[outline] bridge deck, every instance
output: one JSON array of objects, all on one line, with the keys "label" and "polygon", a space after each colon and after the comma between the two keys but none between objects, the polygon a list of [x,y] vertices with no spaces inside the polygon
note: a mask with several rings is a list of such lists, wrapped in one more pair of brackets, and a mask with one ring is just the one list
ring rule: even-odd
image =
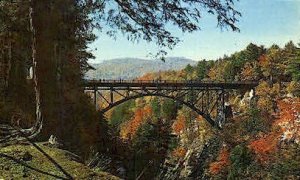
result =
[{"label": "bridge deck", "polygon": [[224,82],[209,81],[183,80],[178,81],[174,80],[88,80],[84,82],[84,87],[88,89],[113,87],[116,88],[129,88],[127,87],[136,88],[141,88],[139,87],[146,88],[192,88],[190,87],[197,88],[210,88],[231,89],[251,89],[257,86],[259,82],[246,81]]}]

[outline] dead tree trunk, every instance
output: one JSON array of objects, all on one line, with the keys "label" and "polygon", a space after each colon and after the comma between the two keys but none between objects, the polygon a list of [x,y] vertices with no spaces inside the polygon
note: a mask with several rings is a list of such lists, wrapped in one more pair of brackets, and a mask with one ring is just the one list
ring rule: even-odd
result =
[{"label": "dead tree trunk", "polygon": [[9,87],[10,74],[11,72],[12,62],[12,33],[10,32],[8,32],[8,53],[7,64],[7,68],[5,74],[5,93],[4,95],[5,99],[8,95]]},{"label": "dead tree trunk", "polygon": [[36,114],[36,121],[33,127],[29,129],[26,129],[25,131],[26,135],[29,131],[28,138],[33,138],[39,134],[42,128],[43,122],[42,112],[41,101],[41,96],[39,83],[39,79],[37,74],[39,61],[38,60],[36,57],[36,40],[35,17],[35,8],[36,0],[30,0],[30,10],[29,14],[30,18],[30,26],[32,34],[32,58],[33,70],[33,74],[34,90],[35,94]]}]

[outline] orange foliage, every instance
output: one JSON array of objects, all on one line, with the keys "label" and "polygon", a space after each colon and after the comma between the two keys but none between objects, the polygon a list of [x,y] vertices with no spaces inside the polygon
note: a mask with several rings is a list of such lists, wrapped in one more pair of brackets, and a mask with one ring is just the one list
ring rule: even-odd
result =
[{"label": "orange foliage", "polygon": [[179,148],[174,149],[172,153],[175,158],[182,158],[186,155],[186,151],[187,152],[185,148],[181,147],[177,147]]},{"label": "orange foliage", "polygon": [[217,160],[217,161],[214,162],[209,165],[209,172],[214,175],[216,175],[220,173],[225,167],[229,165],[229,153],[228,148],[224,147],[223,147],[219,153]]},{"label": "orange foliage", "polygon": [[276,151],[278,142],[279,134],[277,133],[271,133],[262,138],[259,139],[251,142],[249,146],[249,147],[256,155],[258,160],[263,163],[269,160],[271,156],[270,155]]},{"label": "orange foliage", "polygon": [[131,137],[133,137],[140,126],[144,123],[147,118],[149,118],[152,113],[152,110],[150,106],[146,106],[143,108],[137,108],[134,114],[134,118],[126,123],[122,125],[121,130],[121,136],[126,139],[131,139]]},{"label": "orange foliage", "polygon": [[179,135],[186,127],[186,117],[185,119],[184,115],[179,114],[177,118],[173,125],[173,129],[176,134]]},{"label": "orange foliage", "polygon": [[150,106],[146,106],[142,109],[144,110],[144,115],[148,116],[147,117],[151,115],[152,113],[152,108]]}]

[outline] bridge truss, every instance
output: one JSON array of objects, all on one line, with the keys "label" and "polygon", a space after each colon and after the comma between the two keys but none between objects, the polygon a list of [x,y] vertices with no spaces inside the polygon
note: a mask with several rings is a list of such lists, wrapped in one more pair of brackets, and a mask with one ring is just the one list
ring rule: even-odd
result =
[{"label": "bridge truss", "polygon": [[157,96],[172,99],[176,102],[185,105],[193,110],[203,117],[210,124],[215,127],[221,128],[225,122],[225,101],[227,90],[238,89],[252,89],[258,84],[253,82],[233,82],[227,83],[223,82],[183,81],[171,81],[161,80],[157,81],[155,80],[151,81],[135,80],[127,81],[129,80],[92,80],[90,81],[86,81],[84,85],[84,90],[92,95],[93,101],[97,109],[99,109],[100,113],[104,113],[112,108],[129,100],[149,96]]}]

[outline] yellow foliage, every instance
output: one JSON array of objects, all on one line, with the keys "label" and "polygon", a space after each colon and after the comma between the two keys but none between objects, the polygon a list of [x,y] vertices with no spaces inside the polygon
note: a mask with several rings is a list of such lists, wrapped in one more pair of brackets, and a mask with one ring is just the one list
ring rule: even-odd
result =
[{"label": "yellow foliage", "polygon": [[256,88],[256,93],[258,96],[262,96],[266,95],[269,91],[270,88],[269,87],[268,83],[265,81],[261,81],[263,82],[260,82],[258,86]]},{"label": "yellow foliage", "polygon": [[223,81],[224,79],[225,70],[229,63],[230,62],[225,61],[224,62],[220,62],[216,63],[216,65],[211,68],[208,73],[209,79],[215,81]]},{"label": "yellow foliage", "polygon": [[295,81],[292,81],[287,85],[286,90],[287,92],[293,95],[295,95],[295,93],[300,91],[300,84],[299,83]]},{"label": "yellow foliage", "polygon": [[279,96],[280,91],[280,87],[279,83],[274,84],[272,88],[266,81],[262,81],[256,89],[256,94],[259,96],[257,104],[259,109],[266,111],[271,113],[274,108],[276,105],[276,100]]},{"label": "yellow foliage", "polygon": [[252,62],[252,63],[247,62],[244,66],[244,69],[243,67],[240,77],[241,75],[241,80],[246,81],[253,81],[257,79],[258,79],[259,74],[258,73],[256,70],[257,64],[256,62]]},{"label": "yellow foliage", "polygon": [[274,110],[273,107],[274,103],[269,97],[263,96],[264,97],[260,97],[257,102],[257,104],[258,108],[266,112],[270,112],[270,113]]}]

